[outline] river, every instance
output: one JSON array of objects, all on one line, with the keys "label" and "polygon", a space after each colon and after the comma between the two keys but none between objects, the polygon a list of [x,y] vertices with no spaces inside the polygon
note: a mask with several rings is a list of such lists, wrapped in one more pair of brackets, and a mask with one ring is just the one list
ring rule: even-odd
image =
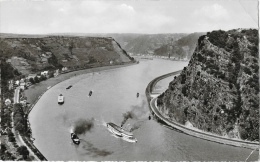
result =
[{"label": "river", "polygon": [[[97,161],[106,160],[123,160],[127,161],[134,160],[156,161],[154,160],[167,161],[194,160],[218,160],[216,161],[225,160],[245,160],[252,150],[220,144],[192,137],[188,135],[174,131],[160,124],[153,120],[148,120],[149,110],[145,94],[145,89],[148,83],[156,77],[167,73],[183,69],[183,67],[187,66],[188,62],[181,62],[157,59],[151,60],[141,60],[139,64],[116,69],[98,72],[80,75],[64,81],[56,85],[47,91],[36,104],[29,116],[29,120],[31,124],[32,134],[35,139],[34,144],[48,160],[54,161],[61,160],[65,161],[70,160],[76,161],[85,160],[93,160]],[[110,121],[120,126],[124,118],[124,114],[131,114],[131,118],[127,120],[123,127],[128,130],[132,128],[134,136],[138,139],[138,143],[131,143],[115,137],[106,128],[105,123]],[[77,146],[73,144],[70,138],[70,132],[76,128],[80,132],[79,136],[81,143]],[[168,78],[157,83],[156,92],[161,92],[167,88],[169,83],[174,78]],[[65,95],[65,102],[62,106],[57,104],[57,98],[59,94]],[[258,152],[254,152],[248,160],[258,160]],[[93,90],[92,96],[88,97],[89,90]],[[73,85],[71,89],[66,89],[69,85]],[[136,93],[139,91],[140,95],[137,99]]]}]

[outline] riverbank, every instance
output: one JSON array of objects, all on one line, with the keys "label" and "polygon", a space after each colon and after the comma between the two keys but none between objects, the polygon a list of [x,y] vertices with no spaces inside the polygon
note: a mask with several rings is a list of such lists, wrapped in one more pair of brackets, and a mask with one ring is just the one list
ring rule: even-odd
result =
[{"label": "riverbank", "polygon": [[227,138],[210,133],[199,130],[193,129],[172,121],[163,116],[159,111],[156,103],[157,99],[157,97],[151,97],[153,96],[152,91],[157,82],[165,78],[170,76],[179,74],[182,71],[177,71],[175,72],[166,74],[158,77],[151,81],[148,85],[146,89],[146,95],[149,105],[150,110],[154,116],[167,125],[173,127],[173,128],[178,130],[189,135],[199,138],[215,142],[234,146],[242,147],[252,149],[257,149],[259,146],[259,142],[243,141],[243,140]]}]

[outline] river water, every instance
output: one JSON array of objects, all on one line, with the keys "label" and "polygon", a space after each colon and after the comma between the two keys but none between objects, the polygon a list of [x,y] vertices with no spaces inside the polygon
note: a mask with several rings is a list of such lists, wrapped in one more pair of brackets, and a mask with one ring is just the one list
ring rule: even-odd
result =
[{"label": "river water", "polygon": [[[139,64],[116,69],[80,75],[60,83],[48,90],[37,103],[29,115],[33,137],[36,138],[34,144],[48,160],[94,160],[98,161],[105,160],[147,160],[173,161],[184,160],[245,160],[252,150],[224,145],[192,137],[167,128],[153,120],[148,120],[148,116],[150,115],[145,94],[145,89],[148,83],[153,79],[158,76],[181,69],[189,63],[157,59],[152,60],[141,60]],[[124,114],[131,114],[131,118],[127,120],[123,127],[128,130],[133,129],[133,133],[139,142],[131,143],[115,137],[106,128],[105,123],[110,121],[120,126],[124,118]],[[172,77],[159,82],[155,89],[156,92],[160,92],[166,89],[169,82],[174,78]],[[79,136],[81,143],[77,146],[73,144],[70,138],[70,132],[75,129],[79,132]],[[62,93],[65,97],[65,102],[62,106],[57,104],[57,96]],[[248,160],[258,160],[258,152],[254,152]],[[92,96],[88,97],[89,90],[93,90]],[[70,90],[65,89],[70,85],[74,86]],[[136,93],[139,91],[140,95],[137,99]]]}]

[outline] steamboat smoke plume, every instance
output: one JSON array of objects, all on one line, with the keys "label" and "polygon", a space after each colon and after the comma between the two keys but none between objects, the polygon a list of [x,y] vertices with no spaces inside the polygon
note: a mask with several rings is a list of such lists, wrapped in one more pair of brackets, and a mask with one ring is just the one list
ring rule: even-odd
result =
[{"label": "steamboat smoke plume", "polygon": [[[135,105],[131,107],[131,110],[123,114],[123,121],[121,123],[121,127],[125,124],[128,119],[133,119],[140,120],[144,121],[147,117],[149,113],[147,108],[147,105],[145,101],[144,102],[143,100],[141,105]],[[139,124],[134,124],[133,128],[132,128],[133,130],[138,129],[141,125],[140,121]]]},{"label": "steamboat smoke plume", "polygon": [[130,117],[131,120],[134,116],[133,112],[129,111],[123,114],[123,121],[121,123],[121,127],[122,127]]},{"label": "steamboat smoke plume", "polygon": [[79,135],[80,134],[84,134],[89,131],[94,127],[94,120],[93,118],[91,119],[80,119],[75,122],[74,125],[73,131],[74,133]]},{"label": "steamboat smoke plume", "polygon": [[82,148],[86,151],[88,151],[84,153],[93,157],[104,157],[112,154],[114,152],[110,151],[109,151],[105,149],[100,149],[96,147],[91,143],[89,141],[81,140],[83,143],[84,141],[83,146]]}]

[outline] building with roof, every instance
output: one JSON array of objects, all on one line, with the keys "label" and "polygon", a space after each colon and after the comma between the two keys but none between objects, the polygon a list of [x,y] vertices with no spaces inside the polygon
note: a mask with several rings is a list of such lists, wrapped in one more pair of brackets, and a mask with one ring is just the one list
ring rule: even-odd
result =
[{"label": "building with roof", "polygon": [[11,104],[11,100],[10,99],[6,99],[5,102],[6,107],[7,106]]}]

